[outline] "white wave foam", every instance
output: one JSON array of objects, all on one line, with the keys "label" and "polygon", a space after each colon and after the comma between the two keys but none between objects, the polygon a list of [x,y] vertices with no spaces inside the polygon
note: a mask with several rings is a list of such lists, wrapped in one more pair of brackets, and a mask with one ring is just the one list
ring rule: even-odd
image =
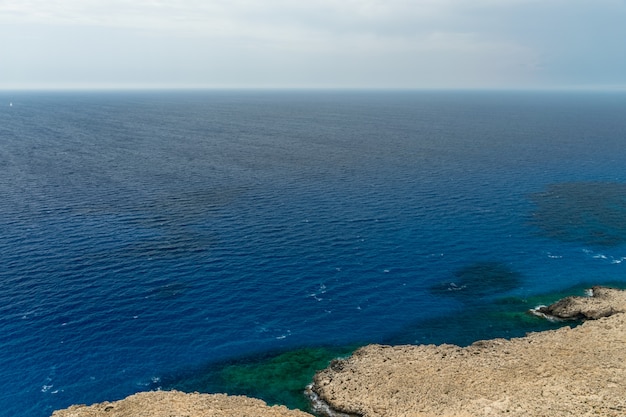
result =
[{"label": "white wave foam", "polygon": [[619,264],[626,260],[626,257],[614,258],[616,257],[610,257],[610,263],[613,264]]},{"label": "white wave foam", "polygon": [[291,336],[291,332],[290,330],[286,330],[288,331],[284,334],[280,335],[276,337],[277,340],[281,340],[285,339],[289,336]]},{"label": "white wave foam", "polygon": [[310,384],[306,386],[304,393],[310,400],[312,409],[315,413],[323,416],[332,417],[352,417],[348,414],[338,412],[334,410],[324,401],[323,401],[315,391],[313,391],[313,386],[314,385]]},{"label": "white wave foam", "polygon": [[459,291],[464,289],[468,286],[464,285],[460,285],[460,286],[453,282],[450,282],[448,287],[447,290],[450,291]]},{"label": "white wave foam", "polygon": [[320,284],[318,288],[317,292],[314,292],[308,295],[311,297],[315,299],[317,301],[321,301],[324,299],[320,297],[319,298],[318,294],[324,294],[327,292],[327,288],[325,284]]},{"label": "white wave foam", "polygon": [[597,253],[589,249],[584,249],[581,251],[594,259],[611,262],[609,263],[614,264],[620,264],[625,261],[626,261],[626,257],[615,257],[613,256],[600,253]]},{"label": "white wave foam", "polygon": [[547,307],[544,305],[540,305],[533,308],[532,308],[528,311],[532,314],[538,317],[540,317],[552,322],[560,322],[564,320],[562,320],[556,317],[549,315],[546,314],[539,311],[542,307]]}]

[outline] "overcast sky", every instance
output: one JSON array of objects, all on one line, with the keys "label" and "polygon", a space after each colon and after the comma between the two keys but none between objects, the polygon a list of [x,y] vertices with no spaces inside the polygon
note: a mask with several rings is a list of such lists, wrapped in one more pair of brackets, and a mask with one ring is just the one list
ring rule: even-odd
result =
[{"label": "overcast sky", "polygon": [[219,88],[620,88],[626,88],[626,0],[0,0],[0,88],[214,87]]}]

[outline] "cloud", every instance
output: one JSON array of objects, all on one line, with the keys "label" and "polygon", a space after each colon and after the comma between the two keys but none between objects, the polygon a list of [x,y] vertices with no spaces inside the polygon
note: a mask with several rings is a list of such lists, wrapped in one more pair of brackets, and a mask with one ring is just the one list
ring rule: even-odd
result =
[{"label": "cloud", "polygon": [[0,0],[0,36],[13,41],[0,43],[0,57],[11,64],[0,68],[0,78],[5,80],[56,79],[121,82],[188,83],[207,85],[268,86],[469,86],[539,85],[565,81],[600,83],[603,77],[619,84],[626,76],[626,57],[622,40],[626,37],[626,2],[619,0],[348,0],[176,0]]},{"label": "cloud", "polygon": [[213,0],[209,1],[189,0],[38,0],[0,1],[0,21],[60,25],[95,26],[185,31],[192,31],[196,34],[214,35],[255,34],[262,36],[273,29],[279,32],[289,31],[342,33],[349,32],[368,32],[383,35],[387,32],[401,31],[422,31],[427,27],[442,23],[457,11],[464,9],[464,3],[457,0],[319,0],[313,1],[273,0],[256,1],[246,0]]}]

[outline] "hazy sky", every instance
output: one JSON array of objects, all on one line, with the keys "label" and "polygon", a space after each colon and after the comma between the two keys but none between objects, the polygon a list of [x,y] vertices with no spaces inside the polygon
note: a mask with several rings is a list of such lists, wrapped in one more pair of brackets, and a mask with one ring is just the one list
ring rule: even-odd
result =
[{"label": "hazy sky", "polygon": [[241,87],[450,88],[626,88],[626,0],[0,0],[0,88],[139,87]]}]

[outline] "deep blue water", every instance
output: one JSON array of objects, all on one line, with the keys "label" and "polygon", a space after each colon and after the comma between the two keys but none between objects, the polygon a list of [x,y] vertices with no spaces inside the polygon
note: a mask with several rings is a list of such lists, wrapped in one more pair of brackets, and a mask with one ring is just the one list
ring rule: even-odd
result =
[{"label": "deep blue water", "polygon": [[202,92],[0,93],[0,416],[43,417],[71,404],[114,400],[158,385],[163,376],[249,355],[304,346],[436,342],[468,343],[485,336],[515,336],[515,331],[487,328],[479,319],[458,327],[454,320],[507,297],[522,299],[589,283],[626,282],[626,93],[206,91]]}]

